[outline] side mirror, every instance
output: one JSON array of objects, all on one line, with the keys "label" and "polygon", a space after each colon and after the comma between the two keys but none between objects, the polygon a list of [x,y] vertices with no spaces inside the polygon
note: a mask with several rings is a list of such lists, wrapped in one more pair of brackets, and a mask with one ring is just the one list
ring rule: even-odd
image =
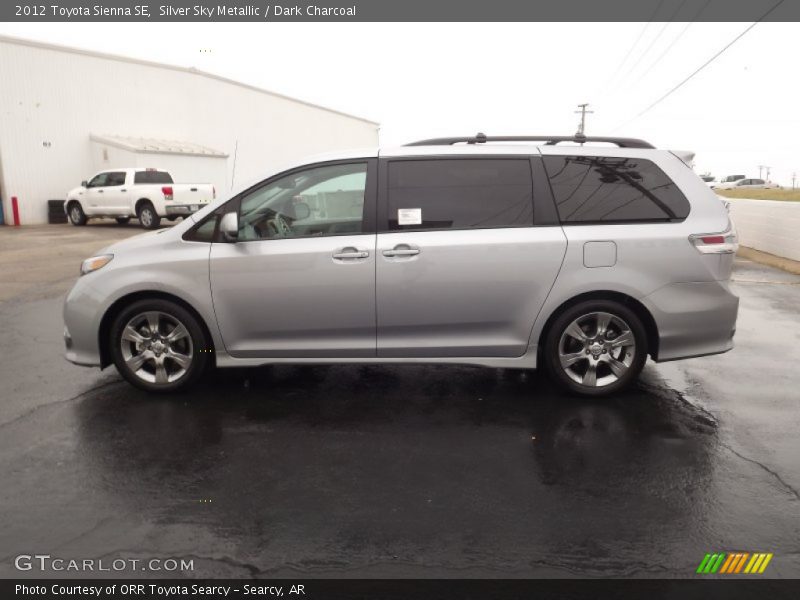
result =
[{"label": "side mirror", "polygon": [[309,218],[311,214],[311,210],[308,204],[304,202],[297,202],[292,205],[295,219],[299,220],[303,220]]},{"label": "side mirror", "polygon": [[236,242],[239,233],[238,216],[237,212],[229,212],[224,214],[220,222],[220,230],[222,233],[224,239],[228,242]]},{"label": "side mirror", "polygon": [[82,180],[80,185],[85,188],[88,187],[88,182],[86,180]]}]

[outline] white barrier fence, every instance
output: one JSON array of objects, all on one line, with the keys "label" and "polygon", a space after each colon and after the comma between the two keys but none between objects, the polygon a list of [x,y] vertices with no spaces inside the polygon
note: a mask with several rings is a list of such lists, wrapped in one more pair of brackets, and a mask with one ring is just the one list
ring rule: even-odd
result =
[{"label": "white barrier fence", "polygon": [[739,244],[778,256],[800,261],[800,202],[741,199],[725,198],[730,201],[730,213],[739,232]]}]

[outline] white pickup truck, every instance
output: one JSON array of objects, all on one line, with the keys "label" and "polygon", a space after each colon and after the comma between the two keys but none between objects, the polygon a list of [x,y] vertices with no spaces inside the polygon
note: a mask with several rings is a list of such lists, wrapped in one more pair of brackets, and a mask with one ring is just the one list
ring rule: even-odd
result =
[{"label": "white pickup truck", "polygon": [[144,228],[153,229],[158,227],[162,217],[173,221],[179,216],[186,216],[198,210],[215,198],[215,190],[213,184],[175,184],[169,172],[150,168],[130,168],[102,171],[69,192],[63,208],[72,224],[78,226],[85,225],[90,217],[113,217],[121,224],[127,223],[132,217],[137,217]]}]

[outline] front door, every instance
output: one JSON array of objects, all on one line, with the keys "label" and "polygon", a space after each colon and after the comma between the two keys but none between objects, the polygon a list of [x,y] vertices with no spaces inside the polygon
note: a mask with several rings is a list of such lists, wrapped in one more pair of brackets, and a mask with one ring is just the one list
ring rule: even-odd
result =
[{"label": "front door", "polygon": [[561,226],[534,226],[534,201],[530,159],[526,157],[494,158],[420,158],[382,159],[376,265],[378,357],[517,357],[526,353],[531,329],[561,266],[567,244]]},{"label": "front door", "polygon": [[85,197],[83,209],[87,215],[99,215],[106,214],[105,196],[109,172],[101,172],[89,180],[86,187]]},{"label": "front door", "polygon": [[210,258],[210,279],[215,312],[226,350],[235,357],[374,357],[376,352],[375,295],[375,246],[374,219],[376,175],[376,159],[365,159],[360,161],[325,163],[290,172],[251,189],[229,205],[239,204],[239,236],[235,243],[216,242],[212,244]]}]

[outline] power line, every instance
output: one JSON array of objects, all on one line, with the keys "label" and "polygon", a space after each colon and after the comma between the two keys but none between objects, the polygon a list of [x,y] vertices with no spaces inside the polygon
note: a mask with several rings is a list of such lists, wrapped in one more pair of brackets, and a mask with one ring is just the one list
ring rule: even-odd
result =
[{"label": "power line", "polygon": [[762,15],[754,22],[702,65],[683,80],[650,105],[628,121],[614,129],[614,131],[624,126],[641,117],[679,89],[695,76],[709,65],[763,20],[777,8],[786,1],[784,0],[779,0],[776,4]]},{"label": "power line", "polygon": [[607,82],[608,87],[616,78],[631,55],[646,31],[652,23],[653,20],[663,4],[664,0],[659,0],[659,1],[649,20],[644,26],[623,59],[619,64],[614,72]]},{"label": "power line", "polygon": [[647,73],[651,72],[672,49],[705,10],[711,2],[711,0],[707,0],[704,4],[673,40],[646,70],[642,72],[633,85],[638,84],[644,77]]},{"label": "power line", "polygon": [[640,54],[638,59],[628,71],[622,81],[626,79],[631,75],[661,37],[667,28],[672,22],[679,12],[683,7],[687,0],[682,0],[675,11],[671,15],[667,22],[664,23],[658,33],[647,47],[644,52]]}]

